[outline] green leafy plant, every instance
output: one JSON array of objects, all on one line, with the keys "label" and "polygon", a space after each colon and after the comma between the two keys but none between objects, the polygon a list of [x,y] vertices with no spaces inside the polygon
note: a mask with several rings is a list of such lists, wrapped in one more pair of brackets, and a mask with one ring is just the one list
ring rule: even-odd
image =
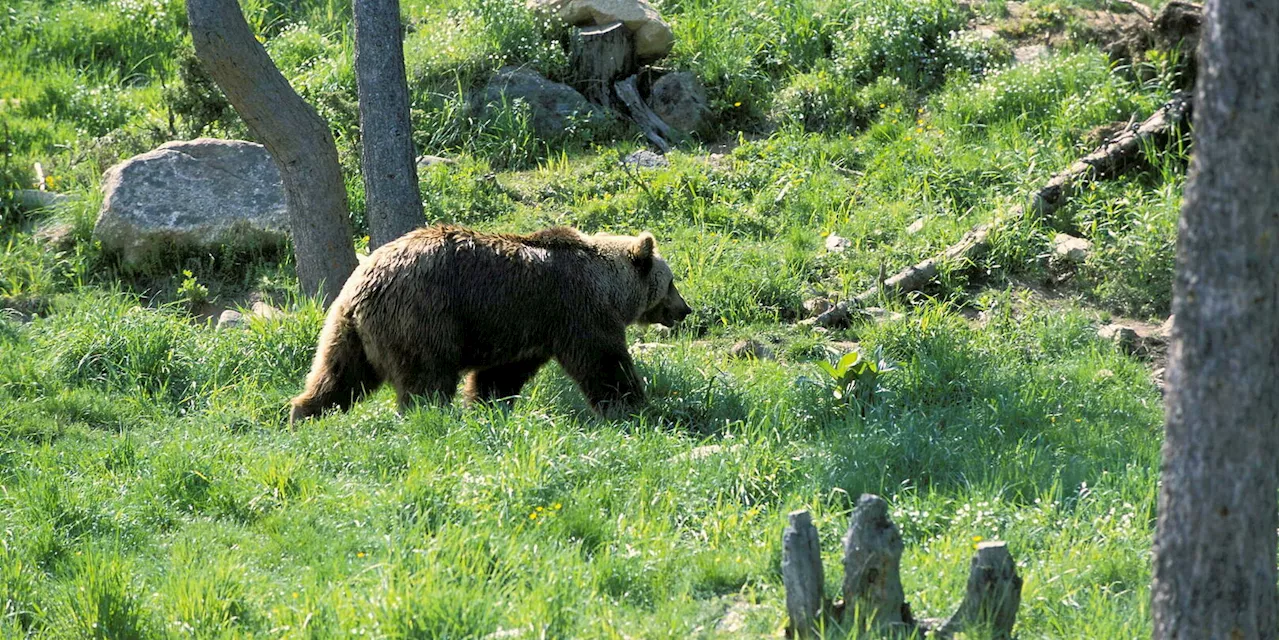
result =
[{"label": "green leafy plant", "polygon": [[834,365],[825,361],[819,361],[819,367],[827,376],[826,381],[830,387],[832,395],[835,399],[864,406],[872,401],[880,383],[881,374],[894,370],[894,366],[883,358],[878,348],[874,359],[863,359],[861,352],[855,350],[842,356]]},{"label": "green leafy plant", "polygon": [[190,304],[197,304],[206,300],[209,292],[208,287],[200,283],[191,270],[184,270],[182,273],[184,280],[177,290],[177,294],[185,301]]}]

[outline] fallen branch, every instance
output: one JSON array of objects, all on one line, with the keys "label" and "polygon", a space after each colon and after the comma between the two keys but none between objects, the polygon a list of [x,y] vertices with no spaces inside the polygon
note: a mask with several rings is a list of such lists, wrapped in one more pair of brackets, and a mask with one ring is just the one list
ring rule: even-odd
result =
[{"label": "fallen branch", "polygon": [[1114,0],[1114,1],[1127,7],[1142,17],[1148,22],[1152,22],[1154,18],[1154,14],[1150,8],[1142,4],[1136,0]]},{"label": "fallen branch", "polygon": [[922,289],[937,276],[941,264],[974,264],[989,250],[991,233],[1008,223],[1020,219],[1028,214],[1041,218],[1050,215],[1091,183],[1117,175],[1132,166],[1141,156],[1144,145],[1161,143],[1177,133],[1190,116],[1191,105],[1189,96],[1179,93],[1138,126],[1127,129],[1113,137],[1096,150],[1072,164],[1031,195],[1028,207],[1016,206],[992,220],[975,226],[958,241],[939,254],[900,271],[884,280],[883,284],[872,287],[855,298],[858,304],[865,305],[882,295],[901,295]]},{"label": "fallen branch", "polygon": [[679,136],[672,131],[669,126],[650,109],[641,97],[636,85],[636,76],[633,75],[614,84],[615,93],[620,101],[624,104],[632,119],[646,136],[653,143],[664,153],[670,150],[671,145],[669,141],[676,140]]}]

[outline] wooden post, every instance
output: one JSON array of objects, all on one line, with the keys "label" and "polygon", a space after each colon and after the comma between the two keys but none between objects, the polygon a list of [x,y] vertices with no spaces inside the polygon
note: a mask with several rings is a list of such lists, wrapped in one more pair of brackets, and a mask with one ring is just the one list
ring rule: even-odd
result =
[{"label": "wooden post", "polygon": [[890,518],[886,501],[872,494],[863,494],[856,505],[844,539],[843,623],[859,625],[869,621],[871,628],[880,629],[912,623],[910,613],[905,609],[903,588],[900,577],[900,561],[904,546],[899,530]]},{"label": "wooden post", "polygon": [[1020,602],[1022,580],[1017,574],[1015,564],[1004,542],[985,542],[980,544],[971,561],[970,573],[964,598],[955,614],[934,633],[941,638],[950,638],[961,631],[981,630],[994,640],[1007,640],[1012,637],[1012,629]]},{"label": "wooden post", "polygon": [[637,69],[631,32],[620,21],[606,24],[576,29],[571,36],[570,47],[570,67],[572,71],[572,84],[592,103],[605,107],[613,107],[612,88],[615,81],[634,74]]},{"label": "wooden post", "polygon": [[783,545],[782,574],[786,597],[786,604],[791,623],[790,628],[795,637],[810,637],[816,629],[816,623],[824,607],[824,577],[820,554],[818,533],[807,510],[800,510],[789,513],[789,526],[784,530]]}]

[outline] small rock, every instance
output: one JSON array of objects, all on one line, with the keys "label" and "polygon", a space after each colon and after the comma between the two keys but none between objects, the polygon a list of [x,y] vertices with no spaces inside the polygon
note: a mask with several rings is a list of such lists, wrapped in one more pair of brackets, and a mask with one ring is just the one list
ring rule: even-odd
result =
[{"label": "small rock", "polygon": [[1041,58],[1049,57],[1049,47],[1042,44],[1035,44],[1033,45],[1028,45],[1015,48],[1013,52],[1015,64],[1023,64],[1031,62]]},{"label": "small rock", "polygon": [[747,359],[770,360],[774,358],[772,350],[764,344],[752,339],[745,339],[739,341],[732,346],[730,350],[730,357],[736,359],[747,358]]},{"label": "small rock", "polygon": [[18,322],[25,323],[36,317],[47,315],[51,306],[47,298],[39,296],[21,295],[16,297],[10,296],[0,296],[0,315],[10,318]]},{"label": "small rock", "polygon": [[859,351],[861,345],[857,342],[847,341],[833,341],[828,344],[828,350],[836,354],[844,354]]},{"label": "small rock", "polygon": [[251,307],[252,311],[252,315],[266,319],[275,319],[283,317],[285,315],[283,311],[272,306],[263,301],[254,301]]},{"label": "small rock", "polygon": [[828,235],[825,241],[825,247],[828,252],[839,253],[850,247],[852,243],[847,239],[833,233],[833,234]]},{"label": "small rock", "polygon": [[676,345],[659,342],[634,343],[631,348],[634,353],[642,354],[652,352],[663,349],[668,349],[675,348]]},{"label": "small rock", "polygon": [[450,165],[455,163],[455,160],[439,156],[431,155],[423,155],[417,158],[416,162],[417,168],[428,168],[439,164]]},{"label": "small rock", "polygon": [[21,189],[15,191],[13,195],[15,202],[22,210],[30,212],[53,207],[72,200],[70,196],[53,192],[34,189]]},{"label": "small rock", "polygon": [[736,637],[745,632],[748,618],[753,612],[767,610],[767,605],[753,604],[742,601],[737,601],[726,610],[723,616],[717,623],[715,627],[716,632]]},{"label": "small rock", "polygon": [[883,308],[879,307],[867,307],[860,310],[861,314],[869,319],[878,322],[894,322],[899,321],[905,318],[905,314],[898,312],[890,312]]},{"label": "small rock", "polygon": [[675,72],[664,75],[655,82],[646,102],[656,115],[668,125],[685,134],[696,132],[701,126],[708,112],[707,100],[704,89],[694,74],[687,72]]},{"label": "small rock", "polygon": [[69,251],[74,248],[76,241],[74,234],[74,225],[64,222],[51,224],[40,228],[34,235],[35,240],[49,250],[56,252]]},{"label": "small rock", "polygon": [[918,219],[906,228],[906,234],[913,235],[919,232],[923,229],[925,221],[923,218]]},{"label": "small rock", "polygon": [[1087,240],[1062,233],[1057,233],[1052,242],[1054,260],[1062,264],[1078,265],[1086,261],[1093,245]]},{"label": "small rock", "polygon": [[234,328],[243,326],[244,322],[243,314],[235,310],[229,309],[223,311],[219,316],[216,323],[216,328],[221,329]]},{"label": "small rock", "polygon": [[666,167],[670,165],[664,155],[658,154],[646,149],[642,149],[631,153],[624,157],[621,162],[625,165],[633,165],[638,167],[647,168]]},{"label": "small rock", "polygon": [[1136,351],[1140,341],[1138,333],[1131,328],[1117,324],[1110,324],[1100,328],[1097,333],[1098,337],[1112,342],[1124,353],[1131,354]]},{"label": "small rock", "polygon": [[834,305],[817,316],[803,321],[799,324],[812,326],[816,328],[837,329],[841,329],[849,327],[852,323],[852,314],[847,303],[842,301]]},{"label": "small rock", "polygon": [[817,297],[806,300],[802,303],[802,307],[808,317],[813,317],[821,314],[830,309],[834,305],[831,301],[824,297]]}]

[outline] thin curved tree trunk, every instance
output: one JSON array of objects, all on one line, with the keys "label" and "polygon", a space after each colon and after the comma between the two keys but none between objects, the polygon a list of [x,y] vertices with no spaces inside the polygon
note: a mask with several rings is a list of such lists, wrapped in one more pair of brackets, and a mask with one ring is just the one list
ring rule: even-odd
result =
[{"label": "thin curved tree trunk", "polygon": [[360,111],[363,180],[366,193],[366,216],[370,230],[370,250],[386,243],[423,224],[424,218],[417,178],[409,114],[409,99],[405,71],[399,0],[353,0],[355,27],[355,62]]},{"label": "thin curved tree trunk", "polygon": [[322,296],[327,306],[336,296],[357,263],[352,240],[345,189],[334,140],[327,124],[289,85],[250,30],[235,0],[186,0],[188,20],[197,56],[246,124],[265,145],[279,167],[284,184],[299,281],[304,294]]},{"label": "thin curved tree trunk", "polygon": [[1152,599],[1155,639],[1277,638],[1278,418],[1278,364],[1277,244],[1278,194],[1277,7],[1273,1],[1209,0],[1202,35],[1194,118],[1194,155],[1180,222],[1173,308],[1174,319],[1166,415],[1166,436],[1155,547]]}]

